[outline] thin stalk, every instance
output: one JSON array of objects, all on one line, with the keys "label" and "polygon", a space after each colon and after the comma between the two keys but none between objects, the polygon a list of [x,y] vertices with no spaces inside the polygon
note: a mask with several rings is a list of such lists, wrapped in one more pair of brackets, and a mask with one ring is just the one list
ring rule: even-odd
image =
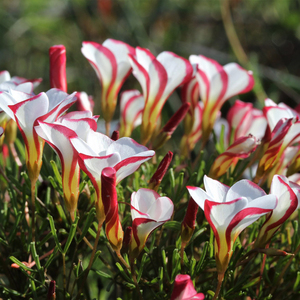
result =
[{"label": "thin stalk", "polygon": [[64,299],[66,299],[66,268],[65,257],[65,253],[62,253],[63,265],[63,285],[64,295]]},{"label": "thin stalk", "polygon": [[36,184],[36,180],[31,180],[31,203],[32,221],[31,225],[32,233],[32,241],[35,242],[35,196]]},{"label": "thin stalk", "polygon": [[130,267],[125,260],[121,254],[120,251],[116,251],[116,253],[121,263],[129,270],[130,270]]},{"label": "thin stalk", "polygon": [[180,253],[181,259],[181,266],[183,266],[184,255],[184,251],[186,246],[186,243],[181,243],[181,249]]},{"label": "thin stalk", "polygon": [[105,122],[106,135],[110,137],[109,135],[110,133],[110,122]]},{"label": "thin stalk", "polygon": [[224,273],[219,273],[218,276],[218,282],[214,297],[213,298],[212,300],[216,300],[217,299],[221,289],[223,280],[224,278]]},{"label": "thin stalk", "polygon": [[89,264],[86,270],[85,269],[85,274],[81,285],[77,295],[76,300],[78,300],[80,297],[80,295],[86,282],[88,275],[93,263],[95,255],[96,252],[99,239],[102,226],[102,222],[98,222],[98,226],[97,233],[93,249],[90,259]]}]

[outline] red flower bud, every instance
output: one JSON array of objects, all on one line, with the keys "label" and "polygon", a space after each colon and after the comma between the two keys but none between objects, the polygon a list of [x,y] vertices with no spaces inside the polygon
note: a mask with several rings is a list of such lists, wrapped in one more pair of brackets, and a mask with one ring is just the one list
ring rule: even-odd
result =
[{"label": "red flower bud", "polygon": [[65,92],[67,92],[66,70],[66,50],[64,46],[62,45],[56,45],[51,47],[50,47],[49,51],[50,65],[50,84],[51,88],[57,88]]}]

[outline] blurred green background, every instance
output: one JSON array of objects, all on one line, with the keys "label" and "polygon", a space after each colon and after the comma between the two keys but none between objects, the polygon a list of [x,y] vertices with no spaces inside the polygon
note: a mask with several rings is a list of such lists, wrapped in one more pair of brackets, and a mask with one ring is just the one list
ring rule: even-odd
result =
[{"label": "blurred green background", "polygon": [[[67,50],[67,66],[68,92],[83,91],[94,96],[97,104],[100,93],[100,87],[94,71],[80,51],[82,41],[93,41],[101,43],[108,38],[119,39],[133,46],[148,47],[155,55],[165,50],[172,51],[187,58],[192,54],[202,54],[212,58],[223,64],[236,60],[245,67],[254,70],[256,75],[261,79],[263,90],[257,85],[256,93],[247,96],[246,100],[255,102],[257,96],[262,100],[266,95],[276,101],[283,101],[292,106],[300,102],[300,61],[299,57],[300,41],[300,0],[230,0],[150,0],[52,0],[48,1],[34,0],[1,0],[0,15],[0,69],[9,71],[12,76],[16,75],[28,78],[43,77],[43,82],[35,92],[49,90],[49,73],[48,50],[51,45],[64,44]],[[224,27],[221,11],[228,5],[239,42],[246,54],[246,61],[242,61],[233,51]],[[131,75],[122,89],[139,88],[139,85]]]}]

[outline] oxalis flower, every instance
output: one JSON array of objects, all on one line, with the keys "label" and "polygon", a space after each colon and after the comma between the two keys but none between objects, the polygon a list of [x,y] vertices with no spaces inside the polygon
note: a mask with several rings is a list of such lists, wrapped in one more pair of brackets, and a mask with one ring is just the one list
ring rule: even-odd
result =
[{"label": "oxalis flower", "polygon": [[133,74],[137,79],[141,85],[145,102],[145,106],[142,115],[141,136],[142,144],[146,144],[152,136],[157,126],[157,121],[160,115],[162,109],[167,99],[174,90],[176,88],[185,82],[189,80],[193,73],[193,69],[190,63],[185,59],[171,52],[166,51],[161,53],[156,57],[148,50],[137,46],[135,55],[131,54],[128,55],[133,69]]},{"label": "oxalis flower", "polygon": [[102,170],[106,167],[113,167],[116,171],[116,185],[124,178],[136,171],[142,163],[150,159],[155,153],[155,152],[137,143],[130,138],[124,137],[114,141],[105,135],[98,132],[89,131],[85,140],[81,139],[78,137],[73,137],[70,139],[73,146],[79,154],[79,163],[80,167],[90,178],[96,190],[96,209],[98,221],[102,223],[105,219],[105,215],[101,193],[101,176]]},{"label": "oxalis flower", "polygon": [[180,274],[176,276],[173,291],[170,300],[204,300],[205,296],[203,293],[197,293],[197,292],[194,287],[193,283],[189,275],[186,275]]},{"label": "oxalis flower", "polygon": [[0,106],[12,119],[16,121],[24,140],[26,153],[26,165],[28,170],[28,174],[31,181],[36,181],[38,177],[42,163],[42,154],[44,145],[44,141],[38,136],[34,128],[35,125],[38,125],[38,121],[53,122],[71,106],[76,99],[75,97],[75,93],[69,95],[57,89],[51,89],[45,93],[41,93],[35,96],[13,90],[9,92],[0,92]]},{"label": "oxalis flower", "polygon": [[265,222],[260,230],[259,234],[253,248],[264,248],[265,246],[280,227],[291,215],[295,210],[299,208],[300,200],[300,186],[297,184],[290,181],[284,176],[275,175],[272,180],[270,194],[275,195],[278,199],[278,203],[275,209],[268,214]]},{"label": "oxalis flower", "polygon": [[91,112],[87,111],[82,111],[80,112],[71,112],[61,117],[55,123],[38,122],[40,125],[35,127],[37,134],[51,146],[57,153],[60,159],[62,167],[62,184],[64,195],[65,204],[73,219],[77,206],[79,191],[79,186],[80,170],[78,162],[78,153],[73,147],[70,141],[70,137],[78,137],[85,139],[88,131],[91,130],[96,131],[97,127],[97,117],[93,117]]},{"label": "oxalis flower", "polygon": [[209,137],[217,117],[218,113],[225,101],[235,95],[248,92],[253,88],[254,82],[252,72],[244,69],[236,63],[230,63],[222,66],[213,60],[201,55],[191,55],[189,59],[192,64],[197,64],[198,67],[196,75],[199,85],[200,97],[204,104],[202,120],[202,135],[203,143],[205,144]]},{"label": "oxalis flower", "polygon": [[217,181],[205,176],[204,181],[206,192],[202,188],[188,186],[187,188],[191,196],[204,212],[206,218],[213,230],[215,237],[215,254],[217,269],[219,276],[219,281],[222,280],[233,252],[233,244],[240,232],[255,221],[260,217],[270,212],[276,207],[277,199],[275,195],[267,195],[260,187],[248,180],[242,180],[229,187]]},{"label": "oxalis flower", "polygon": [[133,222],[132,225],[132,233],[133,231],[132,239],[130,247],[130,256],[132,260],[137,257],[144,247],[149,236],[153,230],[162,225],[171,218],[174,208],[173,202],[167,197],[162,197],[156,192],[152,190],[141,188],[136,192],[132,193],[131,198],[131,214]]},{"label": "oxalis flower", "polygon": [[84,42],[81,49],[82,53],[88,60],[94,69],[100,81],[102,88],[101,107],[104,120],[108,123],[110,122],[113,116],[117,102],[117,97],[121,87],[125,80],[129,75],[131,71],[131,66],[129,62],[127,54],[134,54],[134,48],[123,42],[111,39],[108,39],[104,41],[102,45],[94,42]]},{"label": "oxalis flower", "polygon": [[251,153],[254,152],[257,146],[258,142],[256,138],[250,134],[249,136],[240,137],[227,149],[216,158],[209,172],[209,176],[213,178],[218,178],[225,174],[228,170],[230,168],[234,169],[239,159],[244,159],[250,156]]}]

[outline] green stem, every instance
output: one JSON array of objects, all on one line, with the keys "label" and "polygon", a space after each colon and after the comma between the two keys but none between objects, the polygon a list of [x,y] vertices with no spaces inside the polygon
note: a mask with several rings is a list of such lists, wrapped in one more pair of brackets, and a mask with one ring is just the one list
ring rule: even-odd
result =
[{"label": "green stem", "polygon": [[32,232],[32,242],[35,242],[35,194],[36,184],[36,180],[32,180],[31,183],[31,204],[32,220],[31,226]]},{"label": "green stem", "polygon": [[65,253],[62,253],[63,265],[63,285],[64,295],[64,299],[66,299],[66,268],[65,257]]},{"label": "green stem", "polygon": [[98,222],[98,226],[97,233],[93,249],[90,259],[89,264],[86,270],[85,269],[85,274],[80,288],[77,295],[76,300],[78,300],[85,284],[87,278],[90,270],[92,266],[94,259],[97,248],[98,243],[102,226],[102,223]]},{"label": "green stem", "polygon": [[217,299],[221,289],[223,280],[224,278],[224,273],[219,273],[218,276],[218,282],[214,297],[213,298],[212,300],[216,300]]}]

